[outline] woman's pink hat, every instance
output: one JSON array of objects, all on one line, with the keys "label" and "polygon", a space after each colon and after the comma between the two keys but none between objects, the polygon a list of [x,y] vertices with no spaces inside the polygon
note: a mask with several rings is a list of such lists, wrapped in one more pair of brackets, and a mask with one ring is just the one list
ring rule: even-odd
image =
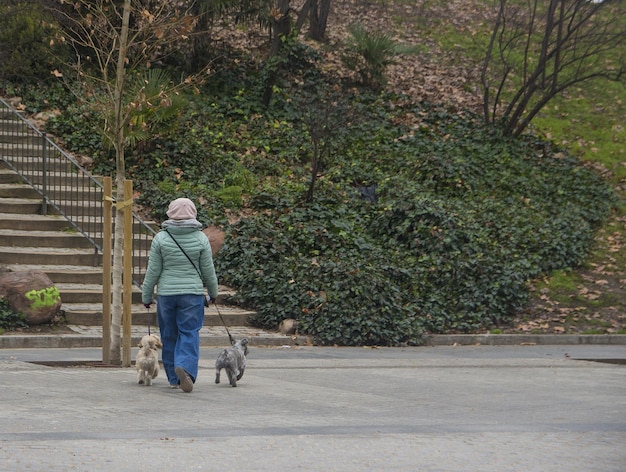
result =
[{"label": "woman's pink hat", "polygon": [[197,215],[197,211],[195,205],[190,199],[186,198],[179,198],[170,202],[169,208],[167,212],[167,216],[171,219],[178,220],[184,220],[195,219]]}]

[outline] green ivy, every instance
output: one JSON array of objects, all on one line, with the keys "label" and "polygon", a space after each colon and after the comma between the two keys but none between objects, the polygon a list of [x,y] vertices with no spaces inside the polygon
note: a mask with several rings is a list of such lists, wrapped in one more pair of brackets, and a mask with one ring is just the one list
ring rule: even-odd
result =
[{"label": "green ivy", "polygon": [[[220,282],[237,289],[232,301],[256,311],[255,325],[275,329],[284,318],[298,319],[301,333],[312,336],[318,343],[349,345],[390,345],[419,344],[425,333],[473,332],[503,325],[528,301],[528,281],[541,274],[582,264],[590,249],[594,233],[615,205],[615,197],[609,186],[592,170],[562,150],[531,136],[516,139],[504,138],[497,128],[483,126],[479,116],[426,103],[414,103],[407,97],[358,89],[316,68],[313,62],[295,60],[293,67],[283,63],[279,89],[266,109],[258,102],[265,69],[244,61],[219,73],[217,83],[207,83],[202,94],[189,97],[189,105],[178,121],[175,133],[163,133],[128,154],[127,167],[140,194],[139,202],[151,209],[156,220],[163,221],[170,200],[186,195],[197,203],[200,222],[224,225],[228,236],[215,258]],[[307,204],[305,196],[311,182],[312,128],[304,119],[323,111],[319,94],[334,89],[346,106],[341,132],[324,141],[329,147],[316,178],[315,198]],[[68,142],[98,150],[98,143],[90,141],[90,115],[65,113],[54,122],[54,129]],[[301,58],[306,55],[292,44],[289,51]],[[370,200],[362,197],[363,187],[370,188]],[[101,163],[110,163],[110,156],[101,153]],[[239,217],[232,225],[227,220],[233,214]]]},{"label": "green ivy", "polygon": [[28,324],[24,315],[16,312],[11,308],[9,303],[5,298],[0,298],[0,332],[3,330],[14,330],[20,328],[27,328]]}]

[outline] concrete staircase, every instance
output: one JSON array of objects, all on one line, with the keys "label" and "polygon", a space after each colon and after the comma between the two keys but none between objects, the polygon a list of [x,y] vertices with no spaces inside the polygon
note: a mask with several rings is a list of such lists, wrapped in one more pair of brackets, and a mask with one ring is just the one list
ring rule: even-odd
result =
[{"label": "concrete staircase", "polygon": [[[43,200],[38,192],[10,167],[14,155],[26,148],[35,168],[38,164],[38,150],[32,139],[25,139],[23,143],[15,133],[15,114],[4,107],[0,112],[0,265],[13,271],[30,270],[40,270],[46,273],[60,291],[67,323],[71,325],[102,326],[102,255],[87,238],[75,230],[68,220],[47,206],[47,215],[42,214]],[[95,210],[100,212],[101,202],[89,201],[91,193],[84,190],[90,187],[82,183],[76,186],[76,171],[56,169],[54,173],[54,185],[60,186],[74,202],[80,202],[90,209],[86,218],[92,218]],[[220,311],[226,325],[230,327],[245,327],[252,312],[223,304],[224,297],[231,292],[227,287],[220,287]],[[150,314],[141,303],[139,287],[133,286],[132,322],[134,326],[155,324],[154,308]],[[207,327],[224,325],[215,307],[208,307],[205,314],[205,323]],[[102,235],[100,227],[97,231],[101,243]]]}]

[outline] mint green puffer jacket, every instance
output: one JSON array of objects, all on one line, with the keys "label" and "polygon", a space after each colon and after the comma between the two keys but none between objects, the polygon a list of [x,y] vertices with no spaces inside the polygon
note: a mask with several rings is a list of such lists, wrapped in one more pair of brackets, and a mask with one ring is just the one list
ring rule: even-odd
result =
[{"label": "mint green puffer jacket", "polygon": [[[142,303],[147,304],[153,302],[155,285],[159,295],[204,294],[203,281],[211,298],[216,299],[218,295],[218,282],[214,267],[211,248],[207,236],[200,230],[200,226],[194,227],[181,227],[164,224],[171,236],[164,230],[160,231],[154,238],[151,245],[148,266],[142,286]],[[196,270],[171,237],[172,235],[194,263],[202,275],[202,281]]]}]

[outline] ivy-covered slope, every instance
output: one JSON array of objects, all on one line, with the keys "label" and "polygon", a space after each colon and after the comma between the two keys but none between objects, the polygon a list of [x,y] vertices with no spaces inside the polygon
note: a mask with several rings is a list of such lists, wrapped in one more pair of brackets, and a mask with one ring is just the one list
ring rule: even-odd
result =
[{"label": "ivy-covered slope", "polygon": [[[227,238],[216,258],[220,281],[238,290],[234,302],[257,310],[256,325],[275,329],[283,318],[297,318],[300,332],[323,344],[360,345],[419,344],[423,333],[468,332],[499,325],[512,317],[527,301],[529,279],[552,269],[577,266],[588,252],[595,230],[614,204],[613,192],[594,172],[564,152],[531,137],[518,140],[507,139],[469,113],[411,101],[407,96],[371,93],[320,73],[313,63],[304,60],[288,81],[276,83],[270,107],[260,106],[262,76],[255,69],[229,63],[198,95],[192,97],[175,130],[159,134],[130,153],[127,164],[143,205],[153,210],[155,218],[162,219],[169,200],[185,195],[197,202],[201,221],[225,226]],[[69,105],[62,116],[50,122],[50,130],[77,146],[89,143],[88,115]],[[99,170],[110,170],[111,154],[92,144],[85,151],[97,156]]]},{"label": "ivy-covered slope", "polygon": [[[249,201],[255,213],[234,225],[217,261],[223,281],[238,288],[238,301],[259,311],[258,324],[273,328],[284,318],[298,318],[301,331],[324,343],[396,345],[402,343],[419,343],[421,333],[467,332],[504,322],[527,302],[527,280],[551,269],[578,265],[587,254],[596,227],[609,210],[613,194],[599,178],[575,160],[533,139],[510,141],[470,119],[440,109],[410,105],[381,113],[382,102],[371,102],[367,118],[353,128],[342,149],[322,174],[314,202],[302,203],[305,180],[292,173]],[[396,126],[399,116],[420,116],[420,123],[409,130]],[[367,197],[375,187],[375,201]],[[293,191],[299,179],[303,188]]]}]

